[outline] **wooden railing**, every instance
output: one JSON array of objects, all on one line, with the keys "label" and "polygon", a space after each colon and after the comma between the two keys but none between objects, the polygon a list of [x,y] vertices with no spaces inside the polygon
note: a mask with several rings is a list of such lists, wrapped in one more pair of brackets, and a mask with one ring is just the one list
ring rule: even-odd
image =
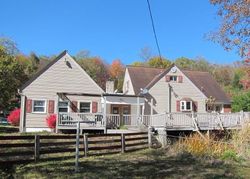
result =
[{"label": "wooden railing", "polygon": [[[42,160],[48,161],[49,160],[54,160],[67,157],[71,158],[75,156],[76,135],[41,135],[9,136],[0,136],[0,166],[9,163],[13,163],[15,164],[25,162],[30,162]],[[127,133],[117,134],[89,134],[80,135],[80,155],[82,156],[99,155],[117,153],[121,152],[122,153],[142,149],[148,147],[148,132],[141,133]]]},{"label": "wooden railing", "polygon": [[103,114],[97,114],[75,113],[60,113],[58,119],[58,126],[74,126],[75,124],[73,121],[81,120],[86,122],[85,126],[99,127],[118,128],[123,125],[128,126],[139,126],[143,125],[146,127],[150,126],[157,127],[165,127],[169,129],[185,129],[183,130],[212,129],[237,128],[241,126],[245,122],[250,120],[250,112],[228,113],[221,113],[223,114],[215,113],[185,113],[178,112],[174,113],[161,114],[147,115],[124,115],[110,114],[106,114],[106,120],[104,120]]},{"label": "wooden railing", "polygon": [[74,126],[77,124],[73,121],[83,121],[87,122],[82,124],[86,126],[91,126],[100,127],[105,125],[105,120],[104,122],[103,116],[102,114],[90,113],[59,113],[58,118],[58,126]]}]

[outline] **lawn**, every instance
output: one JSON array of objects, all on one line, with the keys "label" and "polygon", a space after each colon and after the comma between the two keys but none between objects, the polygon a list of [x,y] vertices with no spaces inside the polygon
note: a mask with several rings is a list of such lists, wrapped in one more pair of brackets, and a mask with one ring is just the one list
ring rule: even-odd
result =
[{"label": "lawn", "polygon": [[189,154],[169,154],[169,152],[163,149],[149,149],[130,153],[101,156],[81,158],[80,163],[80,173],[74,173],[74,159],[55,161],[49,161],[11,166],[1,166],[0,173],[0,178],[84,178],[158,178],[247,178],[250,174],[250,164],[245,162],[223,161],[216,159],[195,158]]}]

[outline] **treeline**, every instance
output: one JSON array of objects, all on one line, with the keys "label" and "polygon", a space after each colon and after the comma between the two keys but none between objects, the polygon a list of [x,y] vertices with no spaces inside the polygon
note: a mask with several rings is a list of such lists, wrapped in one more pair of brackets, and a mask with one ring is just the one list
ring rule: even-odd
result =
[{"label": "treeline", "polygon": [[[0,38],[0,110],[4,109],[8,111],[20,105],[17,89],[38,71],[49,63],[56,56],[38,56],[33,52],[28,55],[24,55],[19,51],[14,42],[6,38]],[[241,62],[236,62],[231,65],[224,65],[212,64],[203,58],[192,59],[181,57],[171,61],[165,58],[151,55],[142,50],[141,55],[141,61],[136,61],[130,65],[160,68],[168,68],[173,62],[182,69],[187,70],[206,71],[212,74],[213,76],[231,97],[236,96],[238,100],[238,95],[243,94],[249,89],[250,85],[248,87],[250,76],[249,67],[247,63]],[[99,56],[91,56],[88,51],[82,50],[73,57],[86,72],[95,80],[97,84],[104,89],[107,80],[111,80],[115,81],[115,87],[120,93],[122,90],[123,80],[125,69],[125,65],[118,59],[113,60],[111,64],[109,64]],[[241,106],[236,108],[238,109],[242,108]]]}]

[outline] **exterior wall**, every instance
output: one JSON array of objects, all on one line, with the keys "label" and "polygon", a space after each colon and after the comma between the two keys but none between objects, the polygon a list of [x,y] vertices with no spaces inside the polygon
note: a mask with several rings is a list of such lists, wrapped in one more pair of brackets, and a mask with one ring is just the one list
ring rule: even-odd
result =
[{"label": "exterior wall", "polygon": [[126,94],[131,95],[135,95],[135,94],[131,80],[130,76],[128,72],[128,69],[126,68],[124,79],[123,86],[123,93]]},{"label": "exterior wall", "polygon": [[[152,106],[150,96],[152,96],[154,100],[153,103],[153,113],[165,113],[169,111],[169,90],[168,83],[170,84],[172,88],[171,97],[171,112],[177,112],[176,105],[176,101],[180,100],[183,98],[190,98],[198,103],[198,112],[206,112],[205,102],[206,96],[188,79],[178,68],[177,71],[174,73],[170,71],[167,75],[169,75],[182,76],[183,78],[182,83],[175,82],[171,81],[172,82],[166,82],[165,77],[165,76],[161,79],[150,89],[149,89],[148,104]],[[144,111],[147,113],[150,111]]]},{"label": "exterior wall", "polygon": [[[25,113],[24,116],[25,121],[24,122],[24,127],[29,128],[45,128],[47,127],[45,119],[48,115],[48,100],[54,100],[55,102],[54,112],[56,113],[57,109],[57,102],[58,98],[57,94],[58,92],[79,93],[88,93],[101,94],[103,91],[87,74],[67,53],[65,56],[60,59],[42,74],[21,92],[29,99],[34,100],[39,99],[47,101],[46,106],[46,113]],[[81,100],[94,101],[98,102],[98,111],[102,110],[101,109],[101,97],[77,96],[69,96],[69,100],[79,101]]]},{"label": "exterior wall", "polygon": [[231,105],[224,105],[223,108],[223,112],[226,113],[231,113]]}]

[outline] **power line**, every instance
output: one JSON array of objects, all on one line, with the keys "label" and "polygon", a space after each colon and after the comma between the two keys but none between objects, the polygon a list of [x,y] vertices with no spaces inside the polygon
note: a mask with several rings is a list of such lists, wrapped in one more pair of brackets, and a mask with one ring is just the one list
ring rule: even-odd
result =
[{"label": "power line", "polygon": [[151,20],[151,23],[153,31],[156,44],[157,47],[160,60],[162,60],[162,58],[159,44],[155,28],[154,21],[152,14],[150,2],[151,1],[147,0],[148,8]]}]

